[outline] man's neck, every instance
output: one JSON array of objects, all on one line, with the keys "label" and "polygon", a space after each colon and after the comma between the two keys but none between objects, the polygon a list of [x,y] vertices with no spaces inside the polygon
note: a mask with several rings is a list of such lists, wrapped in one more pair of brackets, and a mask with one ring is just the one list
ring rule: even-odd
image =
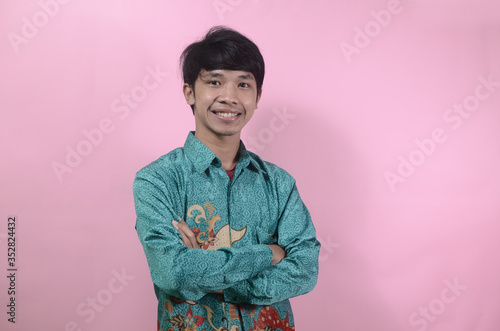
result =
[{"label": "man's neck", "polygon": [[240,144],[240,134],[237,134],[229,136],[221,136],[211,133],[200,133],[197,131],[195,131],[195,137],[208,147],[220,160],[222,164],[222,168],[225,170],[229,170],[233,169],[237,162],[239,157],[238,153]]}]

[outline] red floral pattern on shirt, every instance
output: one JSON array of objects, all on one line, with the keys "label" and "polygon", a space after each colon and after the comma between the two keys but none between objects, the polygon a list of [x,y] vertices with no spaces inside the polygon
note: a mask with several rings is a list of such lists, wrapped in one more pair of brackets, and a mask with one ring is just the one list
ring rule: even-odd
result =
[{"label": "red floral pattern on shirt", "polygon": [[254,320],[254,327],[248,331],[274,331],[279,329],[283,331],[293,331],[296,329],[292,326],[290,326],[288,312],[285,319],[281,319],[281,318],[276,309],[270,306],[266,306],[260,310],[257,320]]}]

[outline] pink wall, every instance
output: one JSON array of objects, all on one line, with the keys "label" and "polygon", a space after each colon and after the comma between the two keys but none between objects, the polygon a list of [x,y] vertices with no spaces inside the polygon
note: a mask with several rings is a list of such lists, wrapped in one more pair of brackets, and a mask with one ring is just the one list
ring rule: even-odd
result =
[{"label": "pink wall", "polygon": [[[183,100],[177,60],[182,49],[213,25],[226,24],[250,36],[261,48],[268,68],[258,112],[243,134],[244,141],[261,156],[284,167],[296,177],[300,191],[313,216],[322,246],[320,279],[313,293],[294,299],[297,330],[390,331],[500,331],[500,87],[500,2],[493,0],[431,0],[312,1],[218,0],[202,1],[25,0],[0,2],[0,109],[1,113],[0,280],[0,330],[156,330],[156,304],[146,260],[134,229],[135,217],[131,186],[136,170],[181,144],[194,125],[190,110]],[[16,324],[8,323],[8,221],[8,216],[16,216]],[[129,106],[120,98],[133,94]]]}]

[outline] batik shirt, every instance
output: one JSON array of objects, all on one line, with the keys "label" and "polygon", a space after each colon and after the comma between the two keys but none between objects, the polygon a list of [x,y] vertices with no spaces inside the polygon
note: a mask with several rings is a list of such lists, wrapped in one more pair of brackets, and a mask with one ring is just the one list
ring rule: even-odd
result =
[{"label": "batik shirt", "polygon": [[[137,173],[134,183],[134,194],[137,216],[136,229],[145,252],[158,300],[158,331],[196,331],[294,330],[292,310],[288,299],[311,291],[317,282],[319,243],[308,211],[300,198],[294,179],[284,170],[263,160],[240,144],[239,157],[232,182],[222,167],[220,159],[190,132],[183,148],[178,148],[148,165]],[[191,249],[183,245],[180,234],[171,222],[180,218],[185,220],[195,235],[201,249]],[[286,258],[273,266],[270,244],[279,244],[286,252]]]}]

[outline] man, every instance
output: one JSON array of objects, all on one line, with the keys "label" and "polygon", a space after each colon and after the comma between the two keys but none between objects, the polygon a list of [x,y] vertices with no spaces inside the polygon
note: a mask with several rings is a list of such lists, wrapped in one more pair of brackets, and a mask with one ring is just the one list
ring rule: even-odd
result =
[{"label": "man", "polygon": [[181,56],[184,82],[183,93],[194,114],[196,131],[189,133],[184,147],[175,149],[139,171],[134,182],[134,194],[137,216],[136,229],[146,254],[158,300],[158,330],[219,330],[294,330],[292,310],[288,299],[311,291],[317,281],[319,244],[309,213],[301,200],[293,178],[283,170],[246,150],[240,139],[241,130],[251,118],[261,97],[264,74],[264,61],[258,47],[251,41],[236,31],[221,27],[213,27],[203,39],[188,46]]}]

